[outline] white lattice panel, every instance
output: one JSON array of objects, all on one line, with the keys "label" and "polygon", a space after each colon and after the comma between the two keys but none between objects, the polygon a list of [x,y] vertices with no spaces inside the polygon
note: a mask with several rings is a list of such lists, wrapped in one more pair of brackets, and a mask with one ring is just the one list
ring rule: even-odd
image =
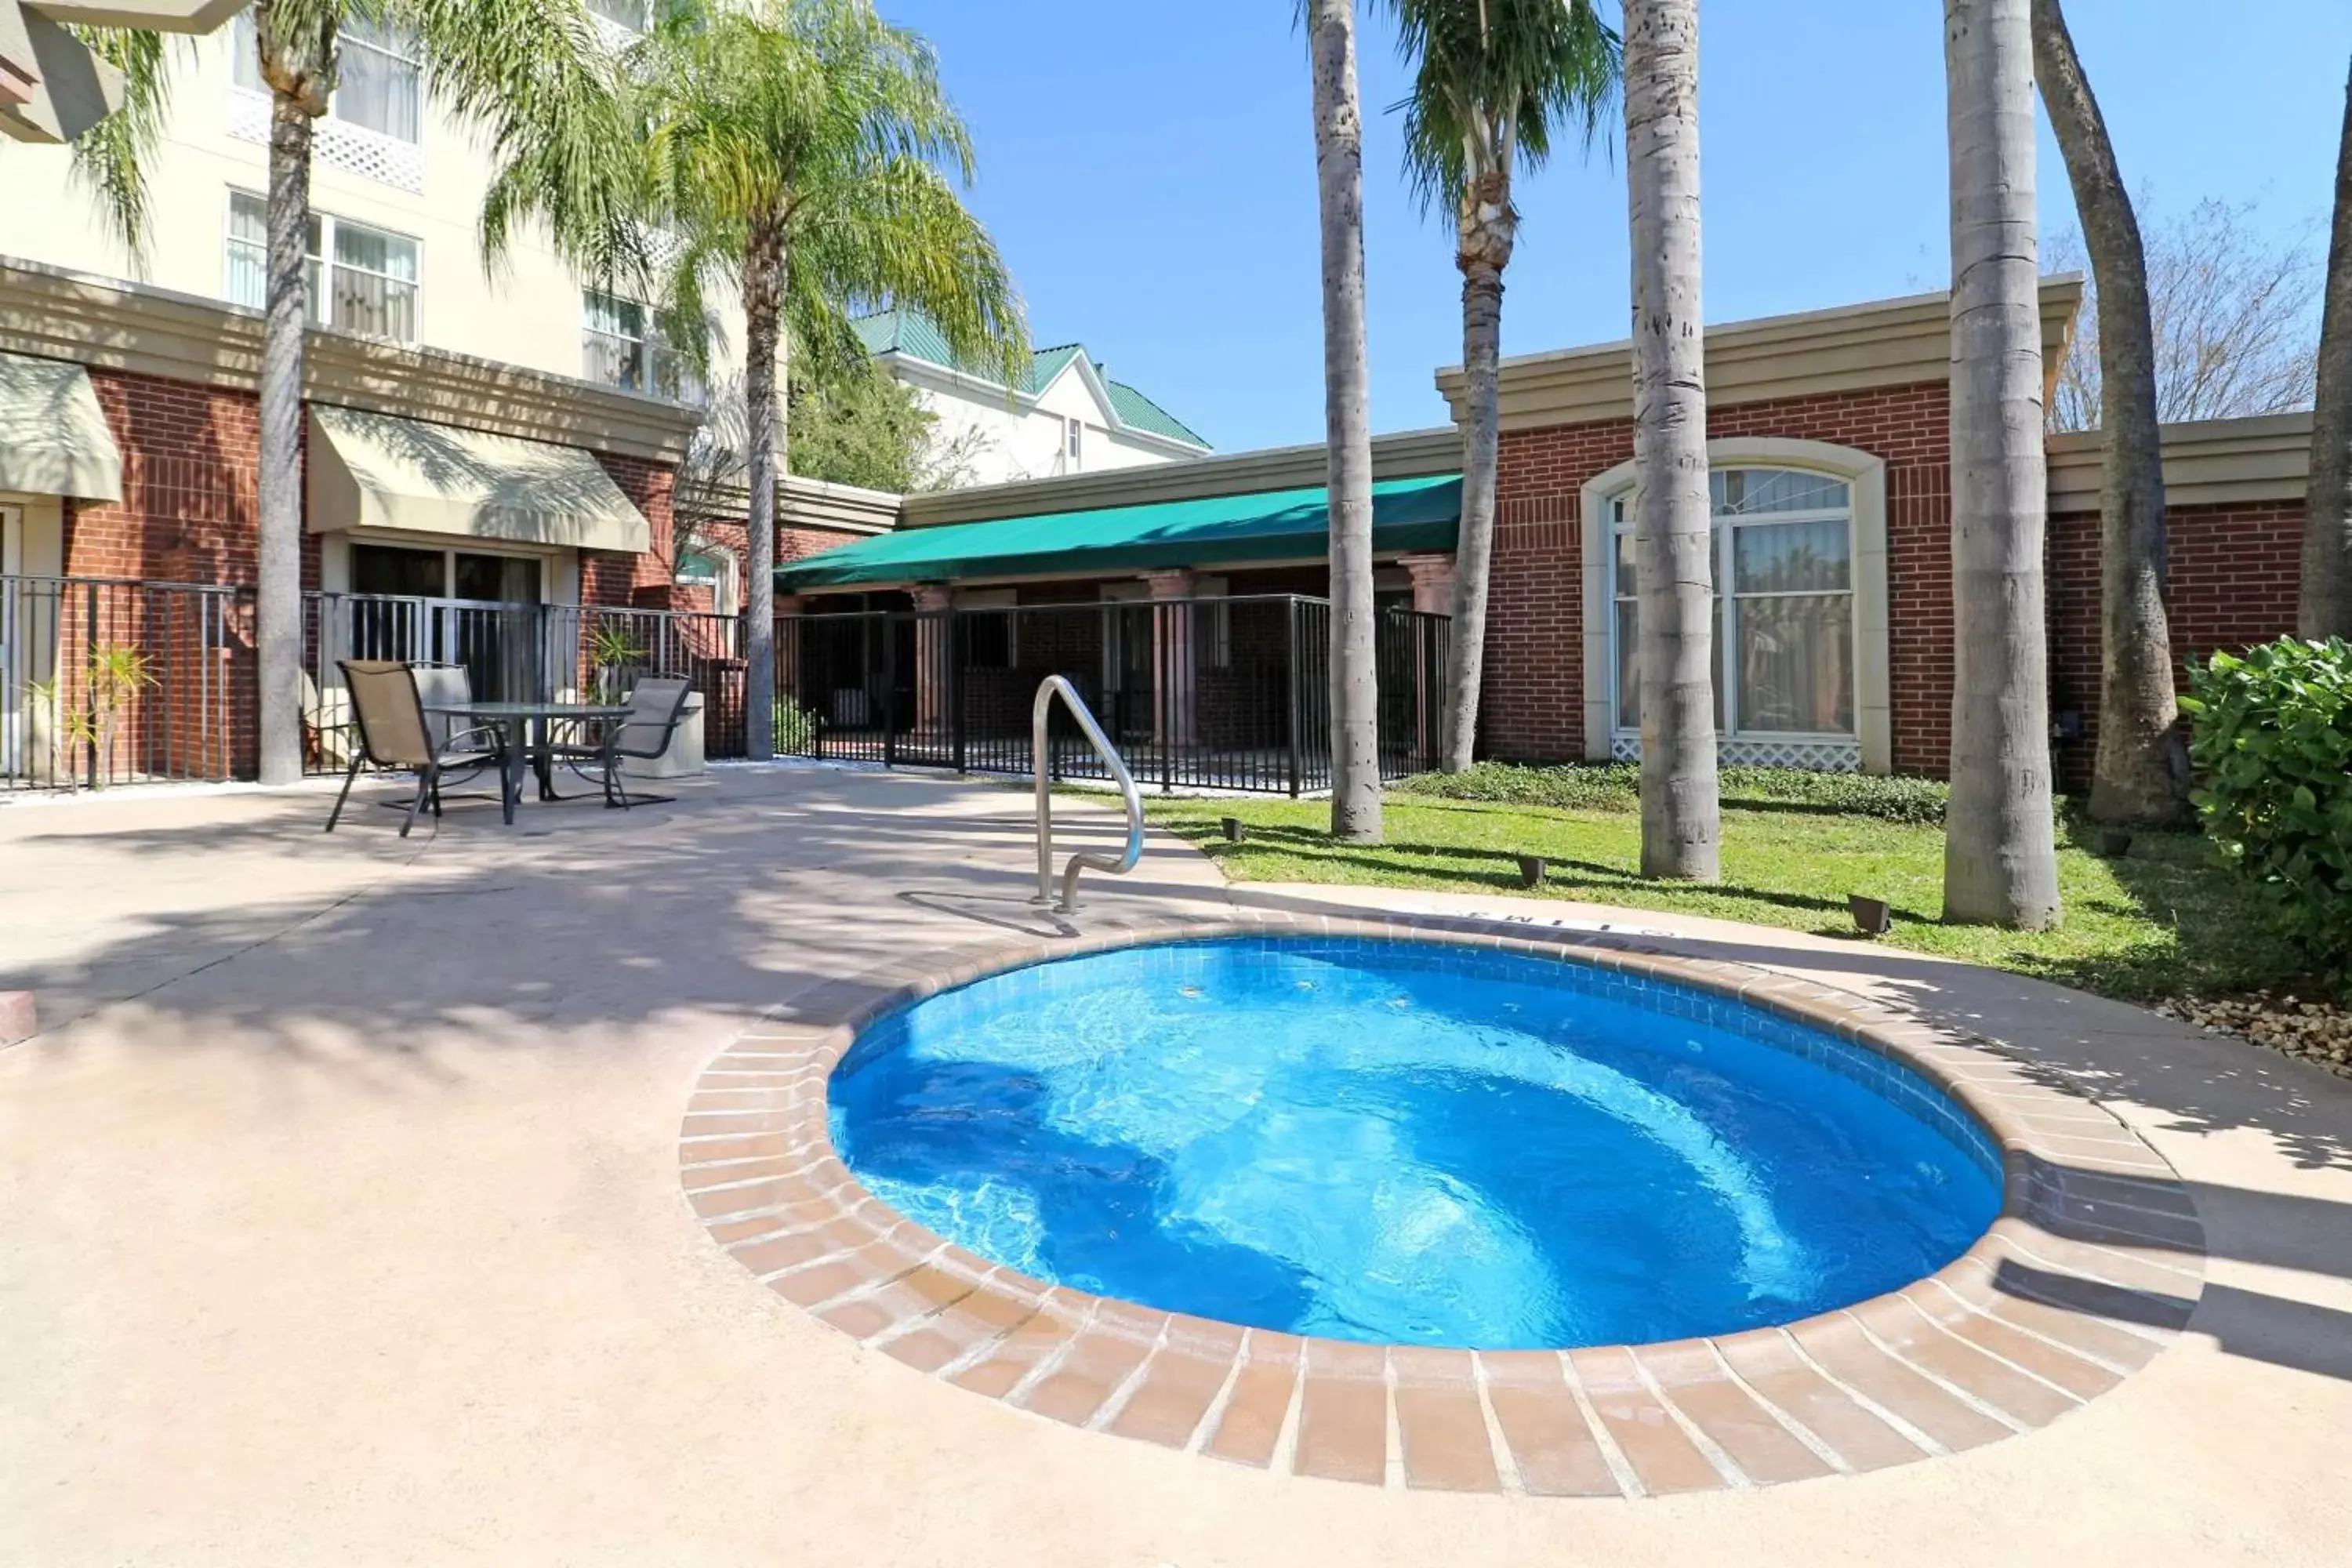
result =
[{"label": "white lattice panel", "polygon": [[[312,144],[313,160],[421,195],[424,190],[424,163],[420,145],[398,140],[329,116],[315,121]],[[236,87],[229,96],[228,130],[231,136],[266,145],[269,141],[270,96]]]},{"label": "white lattice panel", "polygon": [[318,121],[313,145],[313,156],[321,162],[418,195],[424,191],[424,168],[421,146],[331,118]]},{"label": "white lattice panel", "polygon": [[270,119],[270,100],[268,95],[240,87],[232,89],[228,107],[228,133],[236,138],[267,145],[268,141]]},{"label": "white lattice panel", "polygon": [[[1789,767],[1827,772],[1852,773],[1860,771],[1862,756],[1859,740],[1815,740],[1759,737],[1718,738],[1718,763],[1730,765]],[[1638,761],[1642,752],[1638,735],[1616,735],[1612,740],[1612,758],[1619,763]]]},{"label": "white lattice panel", "polygon": [[608,54],[617,56],[625,52],[635,42],[639,36],[635,30],[593,9],[590,17],[601,44]]}]

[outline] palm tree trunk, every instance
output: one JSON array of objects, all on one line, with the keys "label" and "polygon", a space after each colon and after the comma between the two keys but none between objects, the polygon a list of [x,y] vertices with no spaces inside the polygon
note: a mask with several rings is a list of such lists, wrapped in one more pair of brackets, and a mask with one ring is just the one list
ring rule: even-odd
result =
[{"label": "palm tree trunk", "polygon": [[746,752],[752,761],[773,757],[774,657],[773,583],[776,495],[780,475],[777,448],[782,432],[778,395],[782,350],[783,239],[781,218],[755,225],[748,241],[743,279],[747,352],[745,374],[746,439],[750,496],[744,605]]},{"label": "palm tree trunk", "polygon": [[2047,503],[2036,218],[2032,40],[2027,0],[1946,0],[1952,267],[1951,463],[1956,652],[1945,887],[1946,919],[2043,930],[2059,919],[2049,745],[2042,557]]},{"label": "palm tree trunk", "polygon": [[1331,737],[1332,834],[1353,842],[1378,842],[1382,832],[1375,656],[1371,476],[1362,218],[1361,121],[1355,61],[1354,0],[1314,0],[1311,24],[1313,87],[1321,232],[1328,438],[1332,700]]},{"label": "palm tree trunk", "polygon": [[294,783],[301,776],[301,688],[303,637],[300,563],[302,526],[302,368],[310,305],[308,280],[308,194],[313,113],[308,102],[273,89],[268,161],[266,304],[259,390],[256,644],[258,683],[258,778],[265,785]]},{"label": "palm tree trunk", "polygon": [[2142,236],[2099,108],[2085,77],[2058,0],[2031,0],[2035,72],[2069,174],[2096,283],[2102,381],[2104,468],[2101,506],[2103,676],[2090,816],[2102,821],[2166,823],[2182,816],[2189,785],[2187,750],[2179,731],[2167,609],[2167,525],[2152,321]]},{"label": "palm tree trunk", "polygon": [[1643,876],[1712,882],[1719,877],[1718,780],[1712,681],[1713,552],[1701,308],[1701,243],[1697,122],[1697,16],[1696,0],[1626,0],[1624,71],[1633,263],[1636,542]]},{"label": "palm tree trunk", "polygon": [[1499,356],[1504,275],[1515,245],[1517,216],[1512,206],[1508,169],[1487,170],[1471,182],[1460,205],[1457,265],[1463,275],[1465,381],[1464,480],[1450,632],[1442,768],[1458,773],[1473,764],[1483,669],[1483,649],[1491,571],[1499,448]]},{"label": "palm tree trunk", "polygon": [[2298,631],[2305,637],[2352,637],[2352,81],[2347,81],[2347,109],[2336,174],[2332,237],[2326,273],[2298,617]]}]

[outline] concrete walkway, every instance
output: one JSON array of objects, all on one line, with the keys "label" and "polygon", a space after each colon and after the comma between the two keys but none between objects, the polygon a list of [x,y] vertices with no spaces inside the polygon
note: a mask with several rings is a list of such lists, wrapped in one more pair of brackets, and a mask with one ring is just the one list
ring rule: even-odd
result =
[{"label": "concrete walkway", "polygon": [[[45,1032],[0,1058],[0,1563],[208,1563],[960,1564],[1901,1563],[2344,1563],[2352,1536],[2352,1084],[2136,1011],[1949,963],[1752,928],[1507,900],[1246,888],[1242,899],[1563,916],[1674,931],[1678,946],[1814,974],[2011,1039],[2117,1109],[2191,1182],[2208,1230],[2210,1285],[2189,1335],[2121,1387],[2043,1431],[1890,1471],[1741,1492],[1600,1503],[1382,1491],[1267,1474],[1066,1428],[927,1380],[801,1314],[710,1244],[677,1192],[678,1116],[701,1067],[761,1009],[888,957],[1052,930],[1025,901],[1034,868],[1023,793],[892,775],[730,770],[669,806],[618,816],[583,804],[528,808],[513,833],[478,803],[404,844],[377,809],[328,838],[316,791],[0,809],[0,989],[37,988]],[[1135,878],[1096,889],[1079,924],[1216,910],[1231,897],[1202,858],[1159,837]],[[1073,805],[1093,841],[1116,838],[1109,816]]]}]

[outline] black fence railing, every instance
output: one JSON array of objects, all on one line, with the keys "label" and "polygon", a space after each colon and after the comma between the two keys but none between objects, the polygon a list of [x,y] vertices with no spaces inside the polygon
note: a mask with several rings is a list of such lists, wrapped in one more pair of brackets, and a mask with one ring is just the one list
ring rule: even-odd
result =
[{"label": "black fence railing", "polygon": [[684,675],[703,697],[704,753],[716,758],[740,756],[744,750],[742,633],[738,617],[689,612],[311,592],[305,595],[304,691],[305,767],[314,773],[337,773],[346,766],[357,742],[338,661],[379,658],[449,663],[464,667],[477,700],[619,700],[642,674]]},{"label": "black fence railing", "polygon": [[0,575],[0,790],[87,787],[150,781],[222,781],[250,766],[250,596],[230,587],[119,579]]},{"label": "black fence railing", "polygon": [[[1272,595],[908,612],[811,613],[777,623],[779,753],[1025,776],[1032,769],[1031,707],[1039,683],[1053,674],[1071,679],[1141,783],[1160,788],[1305,794],[1329,787],[1328,604],[1317,598]],[[1434,766],[1439,744],[1437,707],[1449,620],[1392,608],[1381,612],[1376,638],[1383,776],[1394,778]],[[1050,732],[1056,777],[1102,777],[1107,771],[1066,715],[1056,712]]]}]

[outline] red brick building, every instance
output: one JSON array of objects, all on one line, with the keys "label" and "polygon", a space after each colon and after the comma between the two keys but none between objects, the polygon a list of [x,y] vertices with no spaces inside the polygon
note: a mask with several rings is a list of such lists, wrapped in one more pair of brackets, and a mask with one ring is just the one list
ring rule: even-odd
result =
[{"label": "red brick building", "polygon": [[[779,499],[780,658],[824,663],[780,672],[814,726],[965,731],[976,713],[1011,731],[1043,673],[1080,675],[1105,702],[1140,692],[1137,735],[1161,750],[1213,744],[1295,752],[1319,731],[1317,610],[1285,607],[1326,592],[1318,446],[904,498],[792,480]],[[447,353],[317,331],[307,359],[304,571],[313,763],[335,762],[338,656],[455,658],[487,683],[584,687],[601,647],[691,673],[718,710],[715,753],[739,735],[745,495],[680,484],[698,416],[682,405]],[[43,773],[215,778],[248,772],[252,749],[251,605],[256,536],[257,316],[212,300],[0,261],[0,780],[44,782]],[[1947,302],[1932,295],[1712,328],[1706,348],[1717,532],[1718,695],[1725,759],[1936,774],[1947,765],[1951,653]],[[1509,359],[1501,372],[1502,453],[1481,744],[1487,755],[1535,761],[1630,756],[1639,743],[1623,535],[1633,478],[1630,349],[1622,343]],[[2284,416],[2168,429],[2174,643],[2183,657],[2281,635],[2293,625],[2309,416]],[[2070,784],[2085,780],[2098,724],[2097,437],[2052,440],[2048,588],[2057,766]],[[1449,593],[1457,434],[1446,427],[1380,438],[1377,581],[1385,605],[1444,614]],[[168,679],[123,699],[108,742],[68,767],[53,730],[92,703],[88,658],[109,646],[142,647]],[[1403,767],[1425,763],[1440,632],[1425,620],[1383,675]],[[2082,289],[2057,278],[2043,289],[2046,363],[2058,363]],[[908,622],[856,636],[828,616],[855,609]]]}]

